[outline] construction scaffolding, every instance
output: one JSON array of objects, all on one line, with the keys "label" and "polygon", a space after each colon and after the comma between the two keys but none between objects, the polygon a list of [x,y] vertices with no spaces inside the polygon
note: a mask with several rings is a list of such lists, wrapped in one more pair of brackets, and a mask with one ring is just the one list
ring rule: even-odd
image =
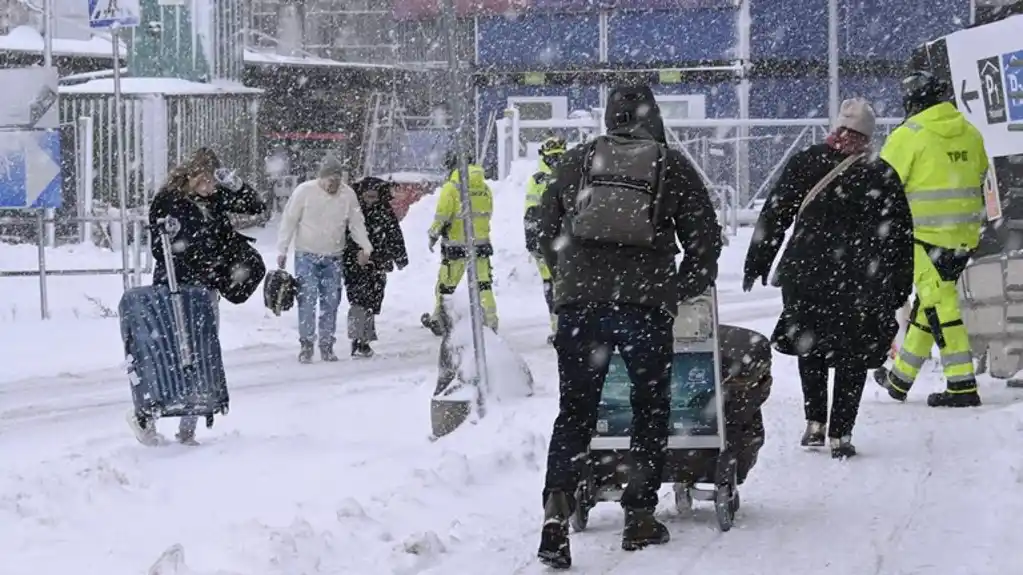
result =
[{"label": "construction scaffolding", "polygon": [[442,176],[444,155],[449,147],[451,123],[446,113],[439,111],[429,116],[418,116],[406,114],[407,109],[396,91],[372,93],[366,115],[363,139],[363,159],[361,172],[363,176],[386,174],[406,173],[410,172]]}]

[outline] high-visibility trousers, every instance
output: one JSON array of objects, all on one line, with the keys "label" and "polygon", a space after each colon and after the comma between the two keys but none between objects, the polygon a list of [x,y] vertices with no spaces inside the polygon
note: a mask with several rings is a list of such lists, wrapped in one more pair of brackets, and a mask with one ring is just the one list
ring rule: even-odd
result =
[{"label": "high-visibility trousers", "polygon": [[917,243],[914,250],[914,285],[916,294],[905,338],[894,361],[889,384],[899,391],[908,392],[926,360],[930,358],[932,347],[938,345],[948,392],[955,394],[976,392],[977,388],[968,334],[961,317],[956,282],[968,263],[969,255],[940,249],[928,248]]},{"label": "high-visibility trousers", "polygon": [[556,328],[556,316],[554,313],[554,295],[552,275],[542,255],[537,253],[531,254],[537,266],[543,285],[544,296],[549,315],[552,333]]},{"label": "high-visibility trousers", "polygon": [[[441,263],[435,290],[436,304],[433,319],[441,318],[441,308],[444,298],[453,294],[456,290],[467,269],[468,260],[464,258],[451,259],[443,258]],[[492,271],[490,257],[477,257],[477,268],[479,279],[479,289],[481,302],[484,313],[484,324],[496,331],[498,324],[496,301],[493,291],[492,280]]]}]

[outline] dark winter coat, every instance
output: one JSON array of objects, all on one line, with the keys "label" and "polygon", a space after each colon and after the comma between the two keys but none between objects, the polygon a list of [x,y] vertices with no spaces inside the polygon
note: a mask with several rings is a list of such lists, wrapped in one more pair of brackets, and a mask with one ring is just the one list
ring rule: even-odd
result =
[{"label": "dark winter coat", "polygon": [[[555,176],[542,199],[539,244],[545,260],[552,272],[555,284],[555,308],[588,303],[626,303],[664,309],[675,316],[680,301],[701,294],[717,279],[718,261],[722,246],[720,228],[704,182],[689,161],[678,151],[668,150],[661,160],[666,163],[660,191],[665,220],[655,239],[658,249],[591,243],[571,237],[568,216],[575,203],[586,164],[594,152],[594,144],[583,144],[567,151],[555,171]],[[665,131],[659,109],[649,88],[617,88],[612,95],[604,117],[608,133],[632,138],[653,139],[665,145]],[[679,244],[686,255],[680,265],[675,262]]]},{"label": "dark winter coat", "polygon": [[[913,252],[912,219],[906,197],[896,174],[883,161],[863,159],[851,166],[809,202],[797,221],[778,268],[784,307],[772,338],[778,352],[789,355],[828,357],[830,367],[838,357],[862,361],[865,368],[881,366],[897,333],[896,312],[909,297],[913,279]],[[760,214],[746,258],[745,273],[746,278],[766,277],[785,235],[808,191],[847,156],[823,143],[797,153],[789,160]]]},{"label": "dark winter coat", "polygon": [[[380,314],[384,293],[386,274],[396,267],[400,269],[408,265],[408,255],[400,223],[391,206],[393,184],[377,178],[365,178],[352,185],[360,202],[368,235],[373,248],[369,266],[358,265],[357,257],[360,249],[348,233],[346,237],[346,245],[343,256],[345,290],[350,304],[363,307],[375,314]],[[371,206],[364,201],[364,193],[372,188],[379,192],[379,200]]]},{"label": "dark winter coat", "polygon": [[[149,222],[151,230],[151,249],[154,260],[153,285],[166,285],[168,280],[160,234],[159,220],[170,217],[177,221],[181,229],[170,239],[174,249],[172,259],[178,283],[212,289],[226,295],[239,290],[249,294],[252,281],[257,288],[266,270],[244,281],[244,286],[238,286],[238,277],[233,277],[230,271],[235,264],[252,259],[255,251],[251,245],[252,240],[236,231],[228,217],[229,213],[258,214],[266,210],[266,205],[248,185],[235,192],[218,186],[214,194],[206,198],[188,194],[183,190],[168,184],[155,195],[149,209]],[[260,259],[252,264],[262,266]]]}]

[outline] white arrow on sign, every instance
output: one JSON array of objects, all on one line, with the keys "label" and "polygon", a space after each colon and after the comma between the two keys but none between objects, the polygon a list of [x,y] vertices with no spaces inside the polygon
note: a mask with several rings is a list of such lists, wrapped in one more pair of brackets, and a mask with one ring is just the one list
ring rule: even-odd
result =
[{"label": "white arrow on sign", "polygon": [[40,146],[37,133],[28,132],[24,140],[26,205],[32,206],[56,177],[61,173],[61,167],[51,155],[49,151]]}]

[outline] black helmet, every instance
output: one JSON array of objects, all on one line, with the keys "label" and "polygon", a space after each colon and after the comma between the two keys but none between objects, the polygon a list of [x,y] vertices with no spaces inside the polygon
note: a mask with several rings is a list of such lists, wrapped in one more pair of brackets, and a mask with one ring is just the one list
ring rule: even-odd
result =
[{"label": "black helmet", "polygon": [[935,105],[950,101],[952,97],[952,89],[951,84],[926,71],[915,70],[901,81],[901,91],[904,110],[907,116],[911,116]]},{"label": "black helmet", "polygon": [[[445,169],[450,173],[458,168],[458,151],[454,147],[453,149],[449,149],[445,155],[444,164]],[[473,164],[475,161],[473,153],[470,151],[466,153],[466,160],[467,164]]]}]

